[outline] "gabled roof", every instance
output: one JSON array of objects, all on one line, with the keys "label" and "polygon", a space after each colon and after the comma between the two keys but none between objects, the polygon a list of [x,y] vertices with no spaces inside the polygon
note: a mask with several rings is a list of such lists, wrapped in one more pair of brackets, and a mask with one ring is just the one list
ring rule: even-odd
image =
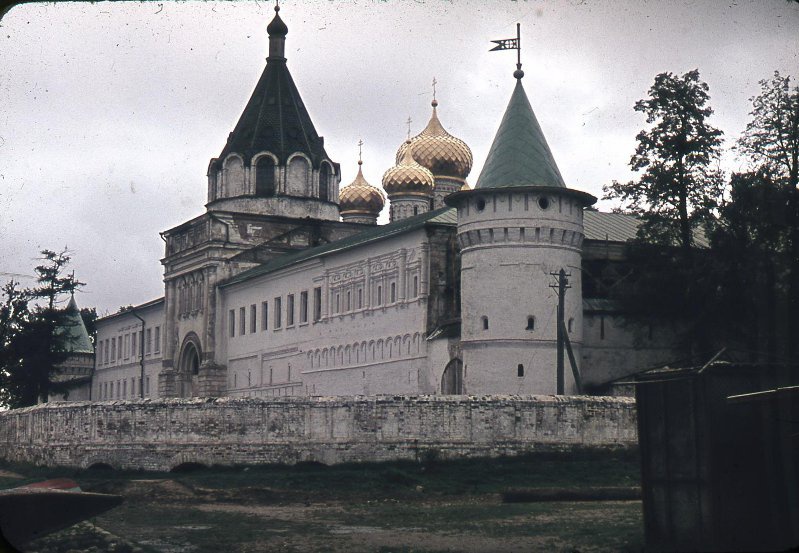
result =
[{"label": "gabled roof", "polygon": [[525,186],[535,186],[566,187],[565,184],[521,83],[521,79],[517,79],[516,85],[476,185],[474,189]]},{"label": "gabled roof", "polygon": [[308,155],[316,167],[322,159],[327,157],[322,138],[318,135],[287,67],[285,58],[270,56],[267,60],[267,65],[253,92],[251,97],[219,157],[221,161],[230,153],[240,153],[248,164],[254,154],[267,150],[277,155],[281,164],[285,164],[289,155],[298,152]]},{"label": "gabled roof", "polygon": [[457,210],[445,207],[439,209],[404,219],[385,225],[376,226],[362,232],[328,244],[280,256],[252,269],[242,272],[220,286],[226,286],[254,278],[303,261],[346,250],[375,241],[389,238],[431,225],[455,226],[457,222]]},{"label": "gabled roof", "polygon": [[56,332],[61,340],[66,351],[73,353],[94,353],[94,348],[73,295],[65,311],[64,326],[58,329]]}]

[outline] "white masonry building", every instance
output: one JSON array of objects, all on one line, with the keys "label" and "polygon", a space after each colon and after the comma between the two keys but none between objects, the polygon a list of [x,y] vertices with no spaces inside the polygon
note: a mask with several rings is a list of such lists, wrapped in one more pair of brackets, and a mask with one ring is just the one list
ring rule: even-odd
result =
[{"label": "white masonry building", "polygon": [[[92,400],[144,397],[365,395],[386,394],[555,394],[558,293],[551,286],[561,268],[570,276],[564,304],[564,325],[586,390],[603,393],[607,383],[632,371],[680,356],[674,329],[668,323],[629,325],[607,295],[623,273],[624,243],[635,236],[638,222],[632,217],[593,210],[594,196],[566,187],[522,86],[523,72],[517,70],[515,88],[483,168],[472,189],[466,182],[472,166],[472,150],[442,127],[434,98],[431,120],[419,135],[399,144],[395,166],[385,171],[381,189],[367,183],[360,169],[354,182],[339,190],[341,167],[328,156],[289,72],[284,53],[288,28],[277,13],[268,27],[269,53],[265,70],[221,154],[209,163],[206,212],[164,233],[164,297],[98,320]],[[564,393],[575,393],[577,387],[567,360]],[[391,223],[375,224],[388,196]]]}]

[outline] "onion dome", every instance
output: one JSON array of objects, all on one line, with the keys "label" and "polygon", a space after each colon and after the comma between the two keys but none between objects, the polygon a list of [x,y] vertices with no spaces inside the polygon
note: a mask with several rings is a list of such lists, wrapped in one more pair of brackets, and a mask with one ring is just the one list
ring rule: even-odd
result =
[{"label": "onion dome", "polygon": [[287,26],[280,17],[278,11],[279,13],[280,7],[275,5],[275,15],[272,21],[268,24],[267,29],[268,35],[273,36],[281,36],[285,37],[288,32]]},{"label": "onion dome", "polygon": [[[470,148],[460,139],[449,134],[443,127],[438,118],[436,110],[438,103],[434,98],[431,104],[433,108],[432,115],[425,129],[418,135],[411,139],[410,143],[413,147],[413,158],[437,177],[448,177],[462,180],[467,177],[472,167],[473,157]],[[399,148],[396,158],[398,164],[409,144],[406,142]]]},{"label": "onion dome", "polygon": [[409,140],[405,142],[402,155],[396,166],[389,169],[383,175],[382,184],[389,197],[397,195],[413,195],[432,196],[434,185],[434,178],[432,172],[416,162],[413,155],[414,149]]},{"label": "onion dome", "polygon": [[339,196],[340,211],[342,216],[349,215],[362,214],[378,216],[385,204],[385,199],[382,191],[368,183],[363,176],[362,171],[362,161],[358,160],[358,173],[355,179],[352,183],[341,189]]}]

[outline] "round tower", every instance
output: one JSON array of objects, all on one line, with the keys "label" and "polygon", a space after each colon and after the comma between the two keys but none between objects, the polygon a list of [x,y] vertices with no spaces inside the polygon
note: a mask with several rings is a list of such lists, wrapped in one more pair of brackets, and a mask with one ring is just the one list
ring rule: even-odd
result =
[{"label": "round tower", "polygon": [[408,142],[399,163],[385,172],[382,181],[383,187],[387,194],[390,201],[390,221],[393,222],[430,211],[433,197],[434,179],[433,174],[427,169],[415,161],[413,157],[413,147]]},{"label": "round tower", "polygon": [[399,164],[409,146],[411,147],[413,159],[432,173],[434,178],[433,210],[444,206],[444,198],[450,194],[456,192],[462,188],[471,170],[473,159],[471,150],[464,141],[448,133],[443,127],[437,115],[438,101],[434,97],[431,103],[433,109],[431,117],[426,127],[422,132],[401,145],[396,155],[396,162]]},{"label": "round tower", "polygon": [[[471,394],[553,394],[558,392],[557,358],[558,326],[558,273],[564,269],[568,282],[563,309],[565,332],[579,364],[582,335],[581,248],[583,240],[583,208],[597,201],[593,196],[566,187],[521,84],[521,71],[516,72],[517,83],[475,188],[470,191],[467,186],[447,197],[446,203],[458,209],[458,238],[462,249],[461,268],[461,339],[463,354],[465,392]],[[574,393],[575,387],[569,361],[566,357],[564,393]]]},{"label": "round tower", "polygon": [[358,173],[354,181],[340,190],[339,203],[342,221],[377,225],[377,219],[385,204],[385,199],[381,191],[367,182],[362,174],[362,160],[359,153],[358,168]]}]

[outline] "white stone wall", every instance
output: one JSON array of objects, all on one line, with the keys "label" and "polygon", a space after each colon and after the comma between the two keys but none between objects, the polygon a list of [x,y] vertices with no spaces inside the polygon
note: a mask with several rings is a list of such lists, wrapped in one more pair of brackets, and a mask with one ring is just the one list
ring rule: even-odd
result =
[{"label": "white stone wall", "polygon": [[[139,397],[141,374],[140,335],[142,329],[141,322],[129,312],[102,318],[97,321],[97,343],[94,374],[92,381],[92,399],[97,401],[115,399],[127,399]],[[145,348],[145,397],[154,398],[158,397],[158,375],[162,367],[161,361],[164,344],[164,323],[163,302],[160,301],[141,309],[137,309],[136,313],[145,320],[144,338]],[[135,333],[135,351],[133,347]]]},{"label": "white stone wall", "polygon": [[[261,397],[295,395],[412,394],[429,391],[430,376],[425,337],[427,312],[428,266],[425,231],[420,229],[355,249],[327,255],[248,281],[222,288],[222,302],[217,325],[221,345],[220,358],[228,365],[228,395]],[[307,321],[303,319],[303,293],[307,293]],[[280,326],[276,327],[276,298],[280,301]],[[267,321],[264,329],[264,301],[267,305]],[[287,315],[293,300],[293,320]],[[316,308],[317,297],[323,300]]]},{"label": "white stone wall", "polygon": [[[462,342],[466,393],[475,394],[498,393],[543,394],[556,392],[556,340],[557,292],[549,287],[558,281],[551,274],[563,269],[570,274],[565,303],[565,319],[571,330],[569,337],[578,363],[581,358],[582,332],[581,261],[580,249],[583,240],[582,209],[577,201],[565,193],[511,192],[493,189],[486,191],[476,191],[459,204],[458,233],[462,248],[461,296]],[[575,393],[574,380],[566,357],[565,364],[565,393]],[[532,325],[527,324],[529,316],[533,318]]]}]

